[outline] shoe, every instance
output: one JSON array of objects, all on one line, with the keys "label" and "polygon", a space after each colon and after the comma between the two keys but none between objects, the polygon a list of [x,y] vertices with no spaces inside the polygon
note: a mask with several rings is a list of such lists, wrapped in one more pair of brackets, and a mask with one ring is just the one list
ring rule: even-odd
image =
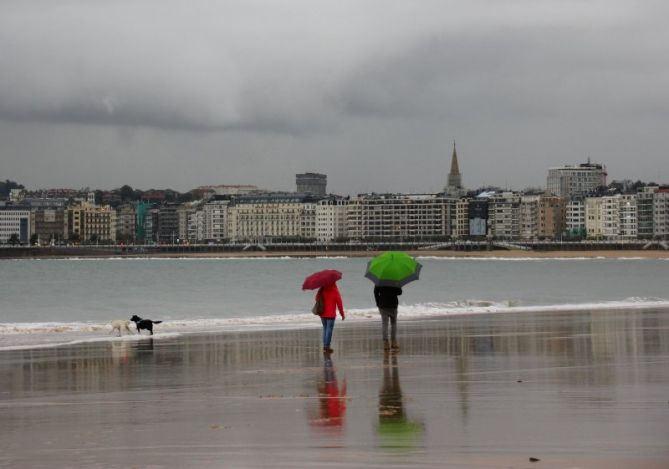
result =
[{"label": "shoe", "polygon": [[323,347],[323,353],[328,353],[326,354],[333,353],[334,350],[332,348],[328,347]]},{"label": "shoe", "polygon": [[384,351],[389,351],[390,349],[390,344],[388,340],[384,340],[384,344],[383,347]]}]

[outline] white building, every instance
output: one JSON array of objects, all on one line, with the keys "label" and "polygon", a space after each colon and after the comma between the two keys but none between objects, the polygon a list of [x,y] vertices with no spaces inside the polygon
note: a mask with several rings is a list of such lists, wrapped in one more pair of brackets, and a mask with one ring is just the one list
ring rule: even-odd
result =
[{"label": "white building", "polygon": [[586,226],[585,205],[583,200],[572,200],[567,203],[566,208],[566,230],[569,236],[578,237],[584,237],[586,233]]},{"label": "white building", "polygon": [[592,192],[600,186],[605,186],[607,174],[605,165],[597,164],[589,162],[575,166],[569,165],[549,169],[547,180],[547,190],[548,192],[568,200],[576,198],[581,198]]},{"label": "white building", "polygon": [[623,239],[636,239],[638,236],[638,208],[636,194],[625,194],[620,196],[619,205],[619,237]]},{"label": "white building", "polygon": [[316,239],[320,242],[329,242],[345,238],[347,234],[346,225],[347,208],[349,203],[347,199],[336,197],[330,197],[319,201],[316,205]]},{"label": "white building", "polygon": [[586,198],[585,202],[586,220],[586,229],[589,238],[600,239],[598,238],[611,239],[636,239],[638,234],[638,221],[637,202],[635,194],[616,195],[610,196],[591,198]]},{"label": "white building", "polygon": [[667,240],[669,236],[669,187],[659,188],[654,194],[653,201],[653,237]]},{"label": "white building", "polygon": [[316,234],[316,205],[317,200],[310,196],[301,194],[282,194],[260,194],[235,197],[228,206],[228,236],[234,242],[257,242],[280,241],[313,241]]},{"label": "white building", "polygon": [[455,199],[454,205],[453,203],[454,211],[451,212],[451,236],[455,239],[462,239],[469,236],[469,211],[470,199],[466,198]]},{"label": "white building", "polygon": [[0,209],[0,243],[5,244],[12,238],[23,244],[29,243],[31,230],[31,214],[30,209],[26,207],[10,206],[2,206]]},{"label": "white building", "polygon": [[431,239],[444,239],[450,237],[452,232],[451,222],[453,218],[457,199],[446,197],[440,194],[363,194],[355,197],[350,200],[347,213],[347,230],[348,238],[360,240],[374,240],[413,241]]}]

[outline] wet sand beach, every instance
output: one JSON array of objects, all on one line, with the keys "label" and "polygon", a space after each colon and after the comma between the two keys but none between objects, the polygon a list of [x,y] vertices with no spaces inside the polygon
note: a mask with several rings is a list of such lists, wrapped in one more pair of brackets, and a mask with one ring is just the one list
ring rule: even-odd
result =
[{"label": "wet sand beach", "polygon": [[416,321],[400,320],[400,354],[386,356],[381,349],[379,324],[336,324],[331,358],[321,355],[318,329],[193,335],[0,352],[0,467],[312,467],[619,468],[667,468],[669,459],[669,311],[619,311],[485,314]]}]

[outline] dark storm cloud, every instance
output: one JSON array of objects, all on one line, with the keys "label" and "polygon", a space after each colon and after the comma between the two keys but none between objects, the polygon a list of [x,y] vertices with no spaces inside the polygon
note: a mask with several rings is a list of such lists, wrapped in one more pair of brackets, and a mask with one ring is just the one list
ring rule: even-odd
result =
[{"label": "dark storm cloud", "polygon": [[[142,167],[154,168],[185,141],[197,146],[204,167],[217,167],[223,159],[228,183],[249,182],[272,187],[272,170],[264,180],[249,181],[250,172],[239,170],[243,157],[273,169],[282,164],[291,171],[320,170],[352,183],[341,191],[366,190],[365,179],[330,164],[333,159],[377,169],[389,161],[401,163],[406,142],[417,142],[427,165],[440,164],[452,137],[471,142],[470,151],[480,156],[478,166],[471,160],[462,161],[472,179],[481,178],[492,167],[486,157],[493,152],[512,161],[520,143],[536,161],[536,168],[526,171],[534,186],[541,184],[547,166],[577,162],[587,154],[620,162],[629,149],[614,149],[611,136],[626,134],[642,141],[650,163],[659,165],[664,151],[658,130],[669,114],[669,96],[665,91],[669,76],[665,3],[652,0],[633,2],[618,0],[507,0],[433,1],[357,0],[325,2],[309,0],[259,1],[93,0],[5,1],[0,4],[0,134],[5,148],[0,153],[5,171],[27,174],[42,150],[62,166],[75,165],[84,184],[102,184],[71,154],[88,154],[88,160],[133,157],[142,161]],[[569,157],[556,147],[558,133],[572,145]],[[524,184],[518,175],[503,174],[512,184]],[[180,131],[197,131],[198,140],[181,135]],[[385,145],[369,140],[372,134],[388,140]],[[422,187],[417,179],[399,190]],[[442,182],[436,178],[428,186],[437,190]],[[67,129],[48,132],[54,123]],[[193,174],[191,184],[206,183]],[[170,177],[169,173],[155,173],[154,178]]]},{"label": "dark storm cloud", "polygon": [[[625,50],[628,30],[618,24],[628,15],[634,20],[635,9],[616,6],[616,2],[503,2],[477,1],[463,7],[456,2],[309,2],[303,1],[257,2],[124,2],[15,2],[4,5],[0,23],[0,53],[3,77],[0,87],[0,116],[7,119],[203,130],[246,129],[264,131],[306,130],[331,125],[346,112],[392,116],[428,116],[474,112],[525,114],[550,112],[550,106],[563,106],[594,90],[579,87],[579,78],[592,85],[586,74],[609,73],[608,67],[620,65],[622,73],[648,66],[642,50]],[[619,38],[606,34],[599,44],[598,35],[619,29]]]}]

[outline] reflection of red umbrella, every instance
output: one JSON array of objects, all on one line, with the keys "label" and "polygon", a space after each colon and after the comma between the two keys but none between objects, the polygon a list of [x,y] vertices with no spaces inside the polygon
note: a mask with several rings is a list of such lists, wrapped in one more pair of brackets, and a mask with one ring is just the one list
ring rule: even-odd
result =
[{"label": "reflection of red umbrella", "polygon": [[304,290],[311,290],[316,289],[333,284],[338,280],[342,278],[342,273],[336,270],[329,269],[316,272],[308,276],[304,281],[302,288]]}]

